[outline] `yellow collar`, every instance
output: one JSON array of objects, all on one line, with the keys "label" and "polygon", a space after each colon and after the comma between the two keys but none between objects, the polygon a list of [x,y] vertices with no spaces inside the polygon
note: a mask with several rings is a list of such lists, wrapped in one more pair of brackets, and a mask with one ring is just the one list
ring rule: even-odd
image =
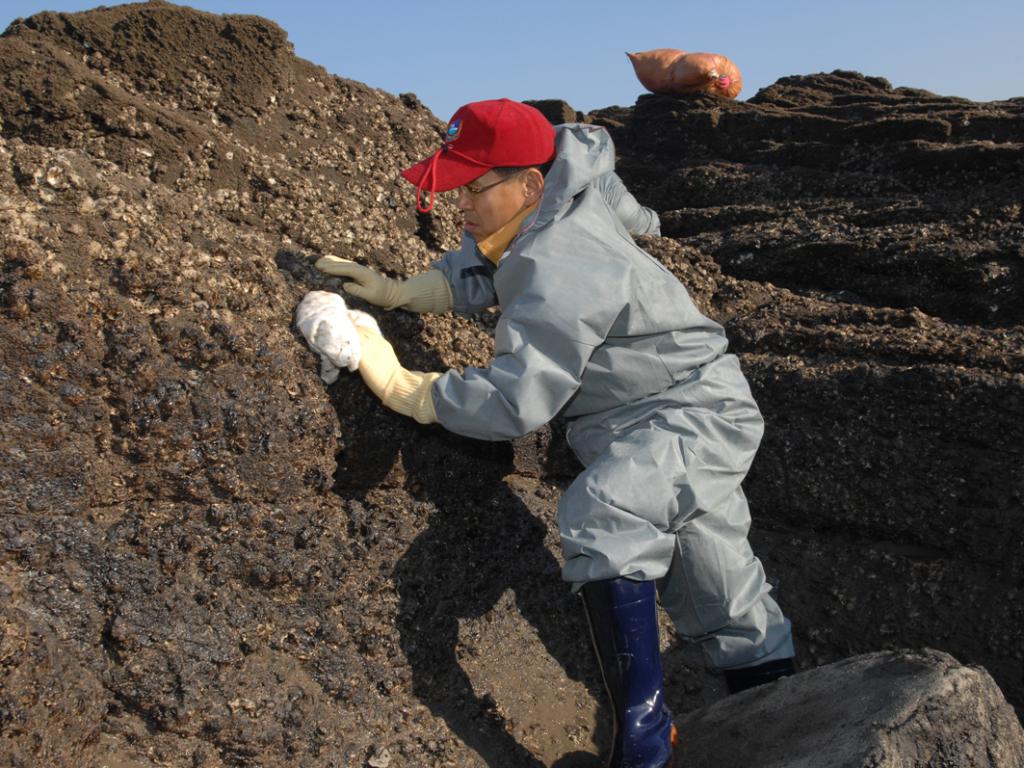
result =
[{"label": "yellow collar", "polygon": [[524,220],[539,206],[539,201],[526,208],[499,229],[477,244],[480,251],[485,258],[497,266],[502,256],[511,243],[520,232],[520,227]]}]

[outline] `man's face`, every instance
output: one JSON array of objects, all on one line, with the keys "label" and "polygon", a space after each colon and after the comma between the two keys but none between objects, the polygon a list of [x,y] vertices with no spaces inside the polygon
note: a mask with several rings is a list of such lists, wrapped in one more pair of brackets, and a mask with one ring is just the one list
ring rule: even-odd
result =
[{"label": "man's face", "polygon": [[457,204],[464,216],[464,229],[478,242],[485,239],[511,220],[527,206],[538,200],[537,179],[531,175],[536,174],[542,189],[543,183],[541,175],[535,168],[511,176],[505,177],[491,170],[479,177],[469,184],[457,190]]}]

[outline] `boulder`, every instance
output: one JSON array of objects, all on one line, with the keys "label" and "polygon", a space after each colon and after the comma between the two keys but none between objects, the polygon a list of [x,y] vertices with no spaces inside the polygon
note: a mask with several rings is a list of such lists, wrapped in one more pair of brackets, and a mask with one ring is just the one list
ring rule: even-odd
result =
[{"label": "boulder", "polygon": [[945,653],[927,651],[893,651],[853,657],[723,699],[712,706],[691,713],[677,723],[683,738],[674,765],[687,768],[937,768],[941,766],[1016,768],[1024,763],[1024,730],[993,679],[984,669],[964,666]]},{"label": "boulder", "polygon": [[525,102],[539,110],[551,123],[555,125],[580,121],[584,119],[583,114],[577,111],[568,103],[564,101],[555,99],[543,99],[541,100],[528,100]]}]

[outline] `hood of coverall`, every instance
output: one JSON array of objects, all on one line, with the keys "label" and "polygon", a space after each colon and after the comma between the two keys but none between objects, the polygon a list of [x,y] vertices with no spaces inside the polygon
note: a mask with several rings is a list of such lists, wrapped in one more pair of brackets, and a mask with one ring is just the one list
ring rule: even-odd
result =
[{"label": "hood of coverall", "polygon": [[566,205],[598,177],[614,170],[615,160],[614,144],[608,132],[603,127],[576,123],[556,126],[556,155],[551,167],[545,177],[545,192],[532,227],[541,227],[557,217]]}]

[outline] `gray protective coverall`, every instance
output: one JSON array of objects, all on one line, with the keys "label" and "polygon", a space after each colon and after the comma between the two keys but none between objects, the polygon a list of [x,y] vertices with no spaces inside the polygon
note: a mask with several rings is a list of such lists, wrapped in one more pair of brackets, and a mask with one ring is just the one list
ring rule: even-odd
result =
[{"label": "gray protective coverall", "polygon": [[735,356],[728,353],[723,327],[699,313],[682,284],[664,267],[636,245],[629,233],[657,232],[657,215],[638,205],[614,174],[614,147],[605,129],[572,123],[556,129],[557,156],[545,179],[543,199],[496,266],[484,259],[470,239],[435,263],[450,283],[456,312],[471,313],[496,305],[502,310],[495,337],[495,358],[490,367],[447,372],[432,386],[433,401],[439,423],[453,432],[478,439],[507,440],[529,433],[560,414],[569,420],[568,441],[585,468],[559,502],[559,524],[564,555],[563,579],[577,584],[619,577],[658,581],[662,604],[683,636],[701,642],[711,668],[733,668],[793,656],[790,624],[769,594],[762,567],[747,543],[750,515],[740,484],[753,460],[764,424]]}]

